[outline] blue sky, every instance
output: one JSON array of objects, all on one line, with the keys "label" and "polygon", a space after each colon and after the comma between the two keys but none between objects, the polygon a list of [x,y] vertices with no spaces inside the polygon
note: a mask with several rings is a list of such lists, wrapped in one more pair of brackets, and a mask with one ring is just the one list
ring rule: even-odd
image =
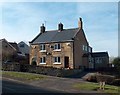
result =
[{"label": "blue sky", "polygon": [[18,2],[8,2],[10,3],[5,2],[7,3],[2,3],[0,7],[1,7],[2,11],[2,15],[0,19],[2,19],[2,32],[0,35],[0,39],[4,38],[8,40],[8,41],[17,42],[23,41],[27,42],[32,40],[39,32],[39,27],[40,27],[42,23],[46,22],[46,26],[47,30],[52,30],[57,29],[58,23],[61,22],[64,24],[64,28],[74,28],[78,27],[78,18],[82,16],[83,22],[83,26],[87,39],[89,43],[93,48],[93,51],[108,51],[109,55],[112,56],[117,56],[118,54],[118,3],[116,2],[109,3],[111,2],[104,3],[106,2],[101,3],[83,2],[70,2],[72,3],[66,2],[55,2]]}]

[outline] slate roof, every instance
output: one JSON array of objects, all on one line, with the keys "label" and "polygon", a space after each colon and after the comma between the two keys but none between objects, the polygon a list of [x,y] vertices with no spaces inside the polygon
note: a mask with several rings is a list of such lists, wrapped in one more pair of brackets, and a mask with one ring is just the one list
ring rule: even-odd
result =
[{"label": "slate roof", "polygon": [[108,56],[108,52],[94,52],[93,54],[92,52],[92,57],[103,57]]},{"label": "slate roof", "polygon": [[65,29],[62,31],[56,30],[50,31],[46,31],[43,33],[38,34],[30,43],[32,44],[41,43],[57,42],[71,41],[73,41],[72,37],[73,39],[74,37],[77,33],[79,30],[79,28],[74,28],[72,29]]},{"label": "slate roof", "polygon": [[[18,47],[21,53],[25,54],[29,54],[29,46],[24,42],[22,41],[18,43]],[[24,45],[22,48],[21,45]]]},{"label": "slate roof", "polygon": [[88,57],[90,55],[93,57],[104,57],[109,56],[108,53],[109,52],[94,52],[92,53],[87,53],[83,54],[83,57]]},{"label": "slate roof", "polygon": [[18,52],[20,52],[18,47],[17,43],[13,42],[7,42],[14,47],[17,51]]}]

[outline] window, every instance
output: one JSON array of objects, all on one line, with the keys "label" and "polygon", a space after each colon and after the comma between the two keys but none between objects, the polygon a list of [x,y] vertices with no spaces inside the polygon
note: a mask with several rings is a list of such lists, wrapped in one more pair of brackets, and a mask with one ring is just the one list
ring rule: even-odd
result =
[{"label": "window", "polygon": [[54,64],[61,64],[60,61],[60,57],[54,57]]},{"label": "window", "polygon": [[83,45],[83,51],[88,51],[88,46]]},{"label": "window", "polygon": [[45,48],[45,44],[41,44],[40,47],[40,52],[46,52]]},{"label": "window", "polygon": [[85,51],[87,51],[87,46],[85,46]]},{"label": "window", "polygon": [[20,48],[21,46],[23,49],[24,45],[25,44],[20,44]]},{"label": "window", "polygon": [[44,57],[40,58],[40,64],[46,64],[46,59],[47,58]]},{"label": "window", "polygon": [[91,54],[92,51],[92,48],[90,46],[88,50]]},{"label": "window", "polygon": [[61,47],[60,43],[58,43],[54,45],[54,50],[60,50],[61,48]]}]

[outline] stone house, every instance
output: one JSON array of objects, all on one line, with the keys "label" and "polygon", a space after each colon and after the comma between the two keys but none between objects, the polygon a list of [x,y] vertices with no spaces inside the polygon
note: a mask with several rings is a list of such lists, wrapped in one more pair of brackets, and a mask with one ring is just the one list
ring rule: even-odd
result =
[{"label": "stone house", "polygon": [[22,41],[18,43],[18,45],[19,51],[20,51],[22,56],[25,56],[25,60],[24,63],[29,64],[29,51],[30,47],[24,42]]},{"label": "stone house", "polygon": [[1,45],[0,58],[1,61],[2,59],[2,62],[9,61],[9,60],[15,62],[24,63],[22,62],[26,63],[29,63],[29,51],[27,56],[26,56],[22,54],[19,48],[17,43],[15,42],[9,42],[5,39],[1,39],[0,41]]},{"label": "stone house", "polygon": [[57,30],[53,30],[47,31],[46,32],[45,27],[43,24],[40,28],[40,32],[30,43],[30,63],[31,65],[34,60],[36,63],[36,65],[43,66],[51,66],[59,68],[66,68],[77,69],[83,67],[89,68],[89,65],[85,65],[89,63],[83,63],[83,55],[88,53],[92,53],[92,48],[90,47],[85,35],[83,28],[83,23],[81,18],[79,18],[78,23],[78,28],[65,29],[63,28],[63,24],[61,23],[58,24],[58,28]]},{"label": "stone house", "polygon": [[7,60],[12,60],[14,55],[18,54],[17,53],[17,52],[16,48],[9,43],[6,39],[0,39],[1,44],[2,48],[1,55],[2,53],[2,60],[3,62]]}]

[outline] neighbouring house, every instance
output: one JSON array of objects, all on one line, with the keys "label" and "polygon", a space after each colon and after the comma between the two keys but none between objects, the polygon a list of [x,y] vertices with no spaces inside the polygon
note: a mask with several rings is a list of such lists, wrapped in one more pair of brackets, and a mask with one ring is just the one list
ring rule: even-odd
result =
[{"label": "neighbouring house", "polygon": [[[1,54],[2,58],[2,60],[1,58],[2,62],[4,62],[9,60],[12,61],[22,63],[23,61],[28,63],[29,63],[28,59],[29,60],[29,55],[27,55],[28,57],[27,57],[20,52],[22,51],[20,51],[17,43],[15,42],[9,42],[5,39],[1,39],[0,41],[2,46],[1,48],[2,48],[1,52],[2,56]],[[26,61],[26,60],[27,60],[28,61]]]},{"label": "neighbouring house", "polygon": [[98,69],[99,68],[105,68],[109,66],[109,57],[108,52],[95,52],[91,54],[94,65],[94,68]]},{"label": "neighbouring house", "polygon": [[[42,66],[50,66],[58,68],[69,68],[73,69],[86,68],[93,68],[94,70],[95,66],[93,65],[97,64],[95,60],[95,62],[91,61],[92,60],[96,59],[96,57],[92,55],[95,55],[95,53],[92,53],[92,48],[89,44],[87,40],[83,29],[83,25],[82,18],[79,18],[78,23],[78,28],[64,29],[63,24],[61,23],[58,24],[58,28],[59,29],[55,30],[46,31],[45,28],[44,23],[40,28],[40,32],[30,43],[30,64],[34,63],[33,62],[37,64],[35,65]],[[101,56],[98,57],[102,57],[102,54]]]},{"label": "neighbouring house", "polygon": [[18,43],[18,47],[22,55],[26,57],[26,64],[29,64],[29,51],[30,47],[24,42],[22,41]]},{"label": "neighbouring house", "polygon": [[109,57],[108,52],[94,52],[92,53],[87,53],[83,55],[83,62],[86,66],[84,67],[89,67],[90,69],[94,69],[105,68],[109,67]]},{"label": "neighbouring house", "polygon": [[2,54],[2,60],[3,62],[7,60],[13,60],[14,55],[18,54],[17,53],[17,52],[16,48],[11,45],[6,39],[2,39],[0,40],[2,47],[2,52],[1,50]]}]

